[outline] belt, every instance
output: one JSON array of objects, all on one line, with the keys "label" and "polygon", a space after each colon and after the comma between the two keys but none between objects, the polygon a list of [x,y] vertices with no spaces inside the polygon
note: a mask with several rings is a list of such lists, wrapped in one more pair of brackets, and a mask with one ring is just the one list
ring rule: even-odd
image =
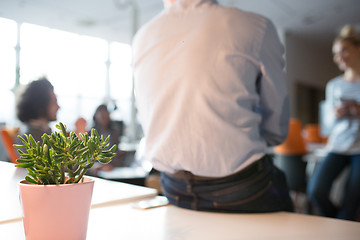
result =
[{"label": "belt", "polygon": [[270,159],[266,154],[265,156],[241,170],[233,174],[223,177],[211,177],[199,176],[195,175],[188,171],[182,170],[180,170],[172,174],[168,173],[163,173],[172,178],[183,180],[192,180],[198,181],[217,180],[226,179],[228,180],[232,178],[237,178],[237,179],[241,178],[245,178],[256,172],[260,171],[264,168],[264,164],[270,161]]}]

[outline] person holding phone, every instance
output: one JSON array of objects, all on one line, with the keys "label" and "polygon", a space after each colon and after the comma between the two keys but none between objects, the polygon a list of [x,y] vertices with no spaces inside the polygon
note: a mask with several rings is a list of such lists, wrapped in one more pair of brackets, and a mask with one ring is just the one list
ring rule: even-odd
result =
[{"label": "person holding phone", "polygon": [[[307,190],[310,200],[318,210],[320,214],[329,217],[336,217],[342,219],[355,220],[357,216],[358,208],[360,204],[360,106],[360,37],[352,26],[346,25],[342,30],[339,36],[335,39],[332,50],[335,62],[343,74],[329,81],[326,87],[326,106],[328,109],[326,119],[331,130],[326,148],[329,151],[327,155],[315,170],[309,181]],[[341,201],[340,205],[336,206],[330,199],[330,193],[332,184],[346,166],[350,166],[350,170]]]}]

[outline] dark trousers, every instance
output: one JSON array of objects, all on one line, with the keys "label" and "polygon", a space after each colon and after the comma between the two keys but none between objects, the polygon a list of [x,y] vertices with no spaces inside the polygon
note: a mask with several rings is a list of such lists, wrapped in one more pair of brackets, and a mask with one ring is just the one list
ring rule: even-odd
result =
[{"label": "dark trousers", "polygon": [[[356,155],[344,155],[332,153],[329,153],[321,162],[310,179],[307,189],[308,195],[312,203],[319,211],[321,215],[329,217],[335,217],[348,220],[355,220],[357,216],[357,212],[360,202],[360,154]],[[340,206],[335,206],[333,202],[330,199],[330,194],[333,183],[346,166],[350,166],[350,170],[341,201]]]},{"label": "dark trousers", "polygon": [[235,174],[220,178],[208,178],[195,176],[189,172],[185,171],[181,171],[174,174],[161,173],[161,182],[164,195],[168,198],[171,204],[184,208],[205,211],[227,212],[254,213],[281,211],[293,211],[293,207],[286,181],[284,173],[273,165],[272,160],[268,155]]}]

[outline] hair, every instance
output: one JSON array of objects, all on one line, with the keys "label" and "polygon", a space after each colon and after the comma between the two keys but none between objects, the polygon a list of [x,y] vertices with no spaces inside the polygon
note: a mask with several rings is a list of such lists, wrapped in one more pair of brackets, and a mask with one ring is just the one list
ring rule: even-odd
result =
[{"label": "hair", "polygon": [[346,41],[356,46],[360,46],[360,35],[359,35],[354,27],[350,25],[345,25],[341,30],[338,36],[336,37],[334,42],[341,41]]},{"label": "hair", "polygon": [[[109,112],[106,104],[102,104],[98,106],[95,111],[94,116],[93,114],[94,127],[97,128],[99,127],[99,124],[96,120],[96,116],[99,112],[104,111]],[[111,128],[111,125],[109,121],[109,125],[106,127]]]},{"label": "hair", "polygon": [[17,105],[17,116],[19,120],[25,123],[29,122],[31,120],[38,119],[44,117],[46,118],[48,114],[48,108],[50,101],[50,95],[54,88],[52,84],[44,77],[37,80],[33,81],[26,86],[24,90],[20,95]]},{"label": "hair", "polygon": [[106,105],[104,104],[102,104],[97,107],[93,116],[93,120],[96,124],[96,116],[98,112],[106,110],[104,111],[108,111],[108,109]]}]

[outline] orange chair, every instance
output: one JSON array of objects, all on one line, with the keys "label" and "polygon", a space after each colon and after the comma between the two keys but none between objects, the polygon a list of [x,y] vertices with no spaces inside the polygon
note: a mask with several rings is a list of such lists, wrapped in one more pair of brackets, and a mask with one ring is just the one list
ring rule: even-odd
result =
[{"label": "orange chair", "polygon": [[15,136],[18,134],[19,130],[18,128],[11,129],[9,128],[2,128],[0,131],[0,133],[4,147],[11,162],[17,164],[18,154],[13,146]]},{"label": "orange chair", "polygon": [[300,120],[295,118],[291,118],[289,124],[289,129],[287,139],[280,145],[274,147],[274,164],[279,168],[284,171],[287,181],[290,190],[293,190],[297,192],[302,192],[305,190],[306,182],[306,163],[303,158],[307,151],[305,141],[302,135],[302,128]]},{"label": "orange chair", "polygon": [[289,124],[289,129],[287,139],[281,144],[275,147],[274,146],[274,151],[276,154],[287,155],[297,155],[306,154],[307,152],[305,141],[302,135],[302,126],[300,120],[299,120],[295,118],[291,118]]},{"label": "orange chair", "polygon": [[317,124],[307,124],[304,129],[305,135],[305,141],[309,143],[322,143],[324,140],[322,136],[321,138],[320,131],[320,126]]}]

